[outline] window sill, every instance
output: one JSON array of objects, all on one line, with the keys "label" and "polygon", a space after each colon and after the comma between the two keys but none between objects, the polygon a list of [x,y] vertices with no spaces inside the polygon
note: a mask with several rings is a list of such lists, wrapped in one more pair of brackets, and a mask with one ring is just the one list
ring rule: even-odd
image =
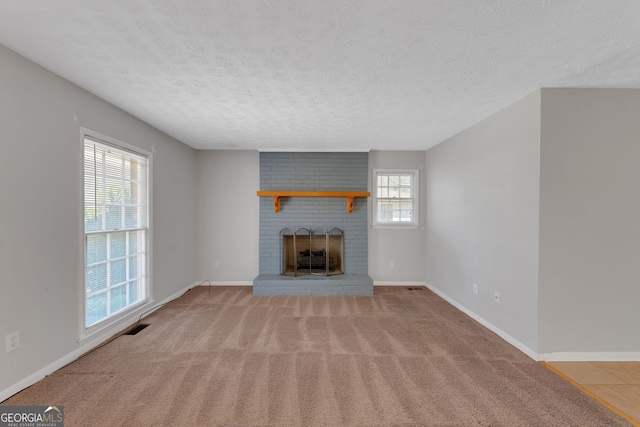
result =
[{"label": "window sill", "polygon": [[391,224],[381,223],[377,223],[370,226],[374,229],[418,229],[422,227],[418,224],[413,223],[407,224]]},{"label": "window sill", "polygon": [[128,323],[132,323],[132,319],[136,319],[136,317],[144,315],[149,309],[156,300],[143,300],[136,304],[129,307],[121,312],[103,320],[89,327],[84,327],[80,336],[77,340],[80,343],[93,338],[97,335],[111,329],[125,328],[128,327]]}]

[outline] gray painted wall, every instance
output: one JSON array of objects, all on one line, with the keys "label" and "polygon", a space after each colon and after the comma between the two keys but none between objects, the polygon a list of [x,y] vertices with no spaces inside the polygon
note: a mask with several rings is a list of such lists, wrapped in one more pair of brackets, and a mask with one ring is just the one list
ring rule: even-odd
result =
[{"label": "gray painted wall", "polygon": [[542,121],[540,227],[539,352],[640,352],[640,219],[640,89],[542,89]]},{"label": "gray painted wall", "polygon": [[[198,230],[197,253],[197,280],[250,282],[258,275],[258,226],[259,220],[258,203],[265,203],[266,209],[272,210],[272,199],[256,197],[256,192],[259,188],[259,153],[252,151],[197,151],[197,226]],[[424,162],[426,152],[372,151],[369,155],[367,182],[369,192],[371,188],[373,168],[399,168],[420,169],[420,202],[421,228],[404,230],[390,229],[372,229],[368,220],[369,254],[369,275],[380,284],[387,282],[424,282],[425,236],[426,207]],[[238,261],[227,248],[228,243],[234,235],[242,239],[247,263]],[[230,187],[227,181],[231,171],[242,171],[241,176]],[[337,202],[341,213],[346,202],[338,198]],[[389,260],[395,261],[396,269],[388,269]],[[213,269],[213,260],[219,260],[219,269]],[[233,210],[228,206],[238,204],[243,209]],[[366,206],[370,219],[372,205]],[[356,199],[357,204],[365,201]],[[220,223],[216,218],[224,218]]]},{"label": "gray painted wall", "polygon": [[153,257],[154,298],[161,301],[189,285],[194,281],[195,261],[195,151],[0,45],[0,138],[2,151],[0,163],[0,338],[13,331],[20,330],[21,348],[11,353],[0,350],[0,392],[79,350],[79,343],[80,289],[83,272],[79,256],[82,249],[81,227],[80,126],[85,127],[153,152]]},{"label": "gray painted wall", "polygon": [[[426,282],[530,349],[536,351],[538,330],[538,228],[540,164],[540,91],[537,91],[426,152]],[[501,293],[501,304],[494,302],[494,291]],[[478,285],[479,295],[472,294],[473,283]]]},{"label": "gray painted wall", "polygon": [[[198,231],[197,248],[197,264],[196,277],[200,280],[210,280],[216,282],[244,282],[251,283],[258,274],[259,210],[259,198],[256,194],[260,186],[259,167],[259,153],[255,151],[203,151],[197,151],[197,227]],[[220,267],[214,268],[213,261],[218,261]]]},{"label": "gray painted wall", "polygon": [[[425,257],[426,216],[425,169],[425,151],[370,151],[369,156],[369,191],[374,192],[373,169],[419,169],[419,228],[372,228],[371,226],[374,216],[374,208],[371,198],[368,203],[369,215],[369,274],[378,286],[391,282],[416,282],[423,283],[425,275],[424,261]],[[389,268],[389,261],[394,261],[394,268]]]}]

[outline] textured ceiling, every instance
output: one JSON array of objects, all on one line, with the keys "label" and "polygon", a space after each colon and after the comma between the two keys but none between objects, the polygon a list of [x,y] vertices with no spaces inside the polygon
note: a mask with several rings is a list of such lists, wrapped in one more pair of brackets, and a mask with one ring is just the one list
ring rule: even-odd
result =
[{"label": "textured ceiling", "polygon": [[283,150],[363,150],[374,149],[425,150],[540,87],[640,87],[640,3],[636,0],[519,0],[418,0],[414,1],[390,0],[264,0],[260,1],[186,0],[1,0],[0,5],[0,43],[195,148]]}]

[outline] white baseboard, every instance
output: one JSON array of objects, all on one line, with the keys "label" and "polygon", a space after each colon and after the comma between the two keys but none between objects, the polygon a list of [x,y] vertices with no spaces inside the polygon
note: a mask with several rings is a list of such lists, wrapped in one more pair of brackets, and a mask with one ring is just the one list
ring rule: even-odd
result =
[{"label": "white baseboard", "polygon": [[560,361],[627,361],[636,362],[640,361],[640,352],[565,352],[537,353],[508,334],[452,299],[430,284],[425,284],[428,288],[452,305],[495,333],[503,339],[534,360],[547,362]]},{"label": "white baseboard", "polygon": [[425,287],[427,286],[426,282],[399,282],[379,281],[374,281],[374,286],[396,286],[417,287]]},{"label": "white baseboard", "polygon": [[429,289],[441,297],[446,301],[479,323],[498,335],[507,342],[522,352],[535,361],[541,360],[539,355],[534,351],[508,334],[470,310],[449,297],[433,286],[429,284],[425,284]]},{"label": "white baseboard", "polygon": [[193,282],[198,286],[249,286],[253,286],[253,281],[219,281],[203,280],[205,281]]},{"label": "white baseboard", "polygon": [[547,362],[562,361],[600,361],[631,362],[640,362],[640,352],[554,352],[550,353],[544,353],[539,355],[539,359]]},{"label": "white baseboard", "polygon": [[83,346],[81,349],[77,349],[23,379],[5,389],[0,392],[0,403],[17,393],[36,383],[48,375],[76,360],[80,355],[87,351]]},{"label": "white baseboard", "polygon": [[[64,356],[40,369],[14,384],[1,391],[0,392],[0,403],[17,393],[29,387],[52,373],[73,362],[81,356],[136,323],[138,319],[139,313],[134,316],[128,316],[101,331],[82,341],[78,341],[78,347]],[[197,283],[186,287],[161,301],[153,304],[157,310],[161,306],[181,296],[187,291],[193,288]],[[151,314],[155,309],[150,309],[142,314],[142,318]]]}]

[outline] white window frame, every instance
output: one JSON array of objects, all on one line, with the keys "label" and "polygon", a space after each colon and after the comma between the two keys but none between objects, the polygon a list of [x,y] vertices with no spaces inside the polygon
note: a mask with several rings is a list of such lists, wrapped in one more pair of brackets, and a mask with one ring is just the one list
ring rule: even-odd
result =
[{"label": "white window frame", "polygon": [[[79,341],[83,341],[103,331],[128,318],[135,318],[144,313],[153,302],[152,271],[152,161],[152,153],[121,141],[85,128],[80,128],[80,172],[79,176],[80,198],[80,217],[79,226],[80,230],[79,251],[81,261],[79,267],[79,304],[80,308],[78,317],[79,321]],[[147,186],[146,190],[147,216],[147,226],[145,230],[145,263],[137,268],[145,268],[146,285],[146,294],[142,299],[91,325],[86,327],[86,236],[84,220],[85,214],[85,205],[84,182],[85,178],[84,163],[84,147],[86,138],[92,140],[123,154],[131,154],[147,158]]]},{"label": "white window frame", "polygon": [[[373,169],[372,194],[372,227],[377,228],[419,228],[419,221],[419,169]],[[378,176],[388,176],[389,175],[407,175],[411,176],[411,197],[406,198],[412,200],[411,221],[383,221],[378,218],[378,209],[379,201],[383,199],[397,199],[395,198],[386,198],[378,197]]]}]

